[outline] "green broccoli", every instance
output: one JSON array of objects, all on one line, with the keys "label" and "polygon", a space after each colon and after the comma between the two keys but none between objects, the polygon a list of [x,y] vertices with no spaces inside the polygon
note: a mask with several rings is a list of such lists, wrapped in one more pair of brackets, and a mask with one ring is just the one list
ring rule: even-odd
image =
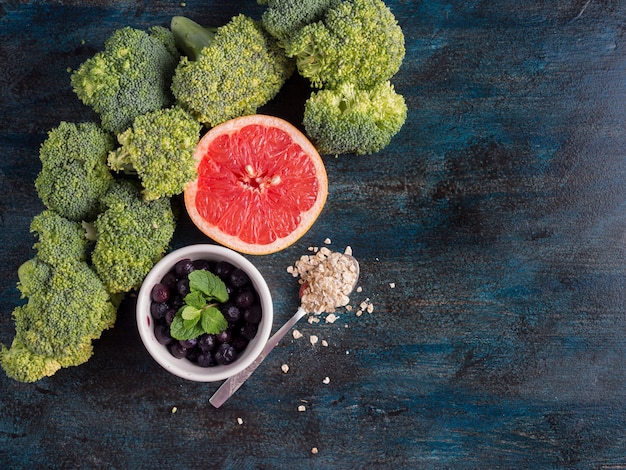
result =
[{"label": "green broccoli", "polygon": [[195,116],[201,123],[211,127],[232,118],[254,113],[275,96],[295,69],[294,62],[286,58],[283,51],[276,42],[262,27],[260,23],[242,14],[234,17],[226,24],[214,30],[203,28],[188,18],[174,17],[171,24],[172,31],[185,55],[181,59],[172,80],[172,91],[178,102]]},{"label": "green broccoli", "polygon": [[262,14],[261,21],[266,30],[281,43],[288,40],[294,33],[306,25],[322,19],[326,10],[339,4],[342,0],[311,0],[307,1],[297,0],[257,0],[260,5],[267,5],[267,9]]},{"label": "green broccoli", "polygon": [[285,52],[288,57],[295,57],[299,74],[308,79],[315,88],[333,88],[344,82],[350,82],[360,88],[366,88],[388,80],[399,70],[405,54],[404,35],[394,15],[382,0],[344,0],[338,6],[328,9],[322,20],[306,25],[294,33],[285,44]]},{"label": "green broccoli", "polygon": [[22,382],[32,382],[54,374],[61,368],[79,365],[87,361],[93,353],[92,340],[99,338],[104,330],[112,327],[115,323],[118,303],[107,292],[104,285],[95,272],[84,260],[86,255],[86,245],[80,223],[63,218],[52,211],[46,210],[32,220],[31,230],[39,235],[35,246],[37,251],[34,257],[22,264],[18,270],[18,287],[23,297],[28,299],[26,304],[16,307],[13,312],[16,333],[10,349],[2,345],[0,352],[0,363],[8,376]]},{"label": "green broccoli", "polygon": [[74,90],[81,101],[99,114],[103,128],[115,134],[121,133],[131,125],[135,117],[173,104],[174,100],[170,90],[171,78],[181,56],[173,46],[174,40],[170,30],[156,25],[148,32],[129,27],[125,27],[114,31],[105,44],[104,49],[85,61],[71,76],[71,82]]},{"label": "green broccoli", "polygon": [[38,235],[38,240],[33,247],[37,250],[38,258],[47,263],[54,266],[65,263],[69,260],[86,261],[89,242],[86,236],[85,231],[81,224],[63,217],[56,212],[51,210],[45,210],[33,218],[31,222],[30,230]]},{"label": "green broccoli", "polygon": [[162,198],[152,201],[145,201],[141,194],[141,188],[134,182],[122,179],[113,185],[103,199],[103,203],[106,208],[98,217],[94,223],[96,239],[91,256],[93,266],[110,293],[124,293],[140,287],[143,280],[153,266],[165,253],[174,234],[175,220],[169,198]]},{"label": "green broccoli", "polygon": [[134,121],[132,127],[117,136],[121,146],[108,155],[108,165],[112,170],[138,174],[143,187],[143,197],[147,200],[154,200],[164,196],[169,197],[182,193],[187,183],[196,177],[196,168],[193,154],[200,135],[201,125],[191,114],[177,105],[171,108],[161,109],[138,116]]},{"label": "green broccoli", "polygon": [[366,90],[358,89],[352,84],[344,83],[336,89],[320,90],[312,94],[305,104],[303,124],[308,135],[321,153],[334,154],[354,153],[359,154],[374,153],[384,148],[401,128],[406,120],[407,108],[404,98],[396,92],[390,82],[385,82]]},{"label": "green broccoli", "polygon": [[40,147],[39,155],[42,165],[41,170],[35,180],[35,187],[41,200],[47,207],[56,211],[62,216],[75,221],[92,220],[100,210],[99,200],[107,190],[113,179],[106,162],[108,153],[116,147],[113,136],[106,132],[95,122],[72,123],[62,122],[49,132],[47,138]]}]

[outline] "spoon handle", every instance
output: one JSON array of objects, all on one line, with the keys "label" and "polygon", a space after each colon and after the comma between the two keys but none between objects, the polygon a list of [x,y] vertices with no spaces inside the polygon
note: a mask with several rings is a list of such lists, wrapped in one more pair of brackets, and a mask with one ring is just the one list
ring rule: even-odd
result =
[{"label": "spoon handle", "polygon": [[213,395],[208,401],[216,408],[218,408],[224,403],[235,393],[274,348],[285,335],[302,317],[306,315],[306,312],[301,306],[296,312],[268,341],[262,351],[252,364],[242,371],[227,379]]}]

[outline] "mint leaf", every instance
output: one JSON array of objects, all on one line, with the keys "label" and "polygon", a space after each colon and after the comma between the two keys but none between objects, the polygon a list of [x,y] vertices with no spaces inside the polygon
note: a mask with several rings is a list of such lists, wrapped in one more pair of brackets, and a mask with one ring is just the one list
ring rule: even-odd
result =
[{"label": "mint leaf", "polygon": [[223,331],[228,327],[228,323],[219,309],[213,306],[208,306],[207,308],[203,309],[200,322],[201,326],[205,333],[210,334],[217,334]]},{"label": "mint leaf", "polygon": [[190,286],[190,291],[192,292],[197,291],[203,293],[207,298],[216,300],[221,303],[228,301],[228,293],[224,283],[217,275],[205,270],[197,270],[192,272],[188,275]]},{"label": "mint leaf", "polygon": [[183,320],[195,320],[196,322],[199,320],[201,313],[201,308],[197,308],[193,306],[186,305],[182,307],[179,311],[181,316]]},{"label": "mint leaf", "polygon": [[202,292],[195,291],[188,294],[184,297],[184,301],[186,305],[193,307],[197,309],[201,309],[205,307],[207,303],[206,299]]},{"label": "mint leaf", "polygon": [[172,323],[170,327],[170,333],[172,337],[178,340],[184,340],[196,338],[203,334],[203,330],[200,324],[197,320],[192,327],[188,328],[185,325],[186,320],[183,319],[179,311],[174,318]]}]

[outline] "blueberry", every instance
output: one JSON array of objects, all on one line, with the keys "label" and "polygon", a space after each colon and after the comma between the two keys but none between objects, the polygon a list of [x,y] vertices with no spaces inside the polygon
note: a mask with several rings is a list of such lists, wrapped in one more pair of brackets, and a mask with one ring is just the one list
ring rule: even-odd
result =
[{"label": "blueberry", "polygon": [[169,308],[167,304],[164,303],[152,302],[150,306],[150,310],[152,317],[156,320],[162,320],[165,316],[166,313]]},{"label": "blueberry", "polygon": [[197,344],[198,341],[197,338],[192,338],[194,339],[179,340],[180,345],[187,349],[189,349],[194,348]]},{"label": "blueberry", "polygon": [[177,310],[184,305],[184,297],[179,294],[174,297],[170,302],[170,304],[171,308]]},{"label": "blueberry", "polygon": [[262,312],[261,308],[259,304],[255,304],[245,310],[244,309],[243,317],[245,321],[252,324],[257,324],[261,322],[262,316]]},{"label": "blueberry", "polygon": [[198,355],[197,360],[197,365],[201,367],[211,367],[216,365],[216,362],[214,356],[209,352],[202,352]]},{"label": "blueberry", "polygon": [[164,303],[169,299],[170,293],[170,289],[166,284],[162,283],[158,283],[153,286],[151,293],[151,297],[154,302]]},{"label": "blueberry", "polygon": [[166,273],[161,280],[161,284],[163,284],[169,288],[170,290],[174,290],[178,279],[175,274],[175,273],[171,271],[167,273]]},{"label": "blueberry", "polygon": [[216,363],[223,365],[226,365],[231,363],[236,359],[237,353],[234,347],[227,343],[222,343],[214,355]]},{"label": "blueberry", "polygon": [[239,307],[231,302],[227,302],[221,306],[221,311],[225,318],[229,323],[234,323],[238,321],[241,317],[241,311]]},{"label": "blueberry", "polygon": [[189,280],[187,279],[181,279],[177,284],[177,291],[180,296],[185,297],[190,291]]},{"label": "blueberry", "polygon": [[229,342],[232,336],[232,331],[228,328],[223,331],[215,336],[218,343],[225,343]]},{"label": "blueberry", "polygon": [[238,335],[234,337],[233,337],[231,341],[231,343],[237,352],[240,352],[244,350],[247,346],[249,342],[249,340],[242,336]]},{"label": "blueberry", "polygon": [[193,261],[193,264],[194,270],[203,270],[210,271],[211,269],[211,265],[210,261],[202,259],[197,260]]},{"label": "blueberry", "polygon": [[177,262],[174,267],[174,270],[177,276],[180,278],[184,277],[194,270],[193,262],[189,259],[184,259]]},{"label": "blueberry", "polygon": [[225,261],[219,261],[216,265],[215,270],[215,274],[219,277],[223,279],[224,279],[228,278],[233,271],[235,269],[233,265]]},{"label": "blueberry", "polygon": [[171,354],[176,358],[181,359],[185,357],[186,357],[188,350],[182,346],[179,342],[174,342],[169,348]]},{"label": "blueberry", "polygon": [[241,334],[240,335],[249,340],[251,340],[256,336],[258,328],[258,326],[254,324],[249,323],[245,323],[241,328],[239,332]]},{"label": "blueberry", "polygon": [[171,325],[175,316],[177,312],[177,309],[171,308],[169,308],[165,314],[164,319],[166,325],[169,326]]},{"label": "blueberry", "polygon": [[217,341],[215,335],[210,335],[206,334],[201,336],[198,340],[198,346],[201,351],[205,352],[209,352],[213,350],[217,345]]},{"label": "blueberry", "polygon": [[255,296],[253,292],[249,290],[244,290],[236,295],[235,300],[235,304],[240,308],[244,309],[251,306],[255,300]]},{"label": "blueberry", "polygon": [[168,345],[174,341],[169,332],[169,327],[162,325],[156,325],[154,331],[155,337],[159,343],[164,345]]},{"label": "blueberry", "polygon": [[235,287],[238,288],[242,287],[250,282],[250,279],[246,272],[239,268],[235,268],[231,273],[229,277],[230,284]]}]

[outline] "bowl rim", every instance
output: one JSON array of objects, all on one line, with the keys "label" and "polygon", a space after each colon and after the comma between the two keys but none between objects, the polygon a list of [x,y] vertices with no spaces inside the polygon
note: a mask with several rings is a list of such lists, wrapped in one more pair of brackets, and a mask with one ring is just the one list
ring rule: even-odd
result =
[{"label": "bowl rim", "polygon": [[[152,358],[162,367],[172,374],[185,379],[198,382],[211,382],[223,380],[240,372],[253,363],[265,346],[269,338],[273,323],[273,306],[271,293],[265,279],[253,263],[238,252],[220,245],[204,244],[192,244],[174,250],[168,253],[155,264],[144,280],[137,295],[136,310],[136,322],[140,337],[146,349]],[[154,321],[150,315],[151,293],[152,287],[161,280],[164,274],[178,261],[185,258],[194,259],[224,260],[244,270],[249,276],[260,298],[263,316],[256,335],[250,342],[242,355],[233,363],[226,365],[219,365],[208,368],[202,368],[185,359],[178,359],[172,356],[164,345],[157,342],[154,333]]]}]

